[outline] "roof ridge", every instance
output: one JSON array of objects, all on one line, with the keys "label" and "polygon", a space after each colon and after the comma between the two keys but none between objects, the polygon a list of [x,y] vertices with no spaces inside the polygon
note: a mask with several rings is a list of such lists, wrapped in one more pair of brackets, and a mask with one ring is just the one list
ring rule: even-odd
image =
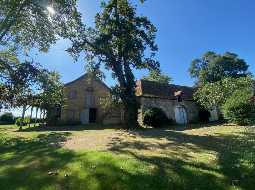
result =
[{"label": "roof ridge", "polygon": [[[64,86],[68,86],[82,79],[83,78],[87,77],[88,75],[88,73],[86,73],[82,75],[76,79],[72,81],[65,84],[64,85]],[[107,88],[110,89],[103,81],[97,78],[96,77],[96,81],[98,81],[99,82]]]},{"label": "roof ridge", "polygon": [[143,81],[153,83],[158,85],[162,85],[163,87],[163,85],[168,86],[174,86],[185,87],[194,89],[194,87],[185,85],[174,84],[170,83],[171,84],[162,83],[154,81],[147,80],[141,79],[136,81],[141,81],[142,84]]}]

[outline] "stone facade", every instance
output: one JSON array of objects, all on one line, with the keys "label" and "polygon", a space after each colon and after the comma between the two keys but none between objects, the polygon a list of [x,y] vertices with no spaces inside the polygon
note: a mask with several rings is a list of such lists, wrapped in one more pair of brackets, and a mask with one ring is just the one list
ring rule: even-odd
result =
[{"label": "stone facade", "polygon": [[[61,121],[78,121],[84,124],[92,123],[115,124],[119,124],[123,122],[123,109],[119,108],[108,110],[104,110],[101,103],[103,98],[109,97],[110,93],[110,89],[100,80],[92,78],[85,74],[76,80],[65,85],[64,91],[65,103],[62,107],[61,112]],[[137,99],[140,105],[139,116],[139,122],[142,117],[142,113],[147,109],[153,107],[161,108],[165,113],[168,118],[179,124],[185,124],[199,121],[199,107],[193,99],[193,93],[194,89],[190,87],[184,86],[161,84],[154,82],[139,80],[141,81],[137,81],[136,93]]]},{"label": "stone facade", "polygon": [[193,99],[193,95],[194,89],[190,87],[184,86],[175,85],[161,84],[154,82],[141,80],[137,82],[136,93],[138,100],[140,104],[139,118],[142,118],[141,114],[143,114],[146,109],[154,107],[161,108],[165,113],[168,118],[175,122],[179,124],[184,124],[191,123],[199,121],[199,107]]},{"label": "stone facade", "polygon": [[[175,100],[152,97],[139,97],[138,99],[141,106],[140,109],[140,114],[142,114],[147,109],[151,107],[155,107],[160,108],[164,111],[167,117],[173,121],[176,122],[176,113],[175,109],[178,107],[183,107],[186,113],[187,119],[187,123],[191,123],[196,122],[199,120],[198,114],[199,112],[199,108],[195,102],[190,100],[183,100],[182,102],[178,102],[177,99]],[[186,124],[184,123],[179,123],[182,124]]]},{"label": "stone facade", "polygon": [[61,110],[61,120],[64,122],[80,122],[83,124],[93,123],[116,124],[121,122],[121,112],[114,112],[108,113],[106,109],[105,111],[102,106],[102,99],[108,97],[110,94],[110,89],[101,81],[95,78],[90,77],[85,74],[76,80],[65,85],[64,90],[64,104]]}]

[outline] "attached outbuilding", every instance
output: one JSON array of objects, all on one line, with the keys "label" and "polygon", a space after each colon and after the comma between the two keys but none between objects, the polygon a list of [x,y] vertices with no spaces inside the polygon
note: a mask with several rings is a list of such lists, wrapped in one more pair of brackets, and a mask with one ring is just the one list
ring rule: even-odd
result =
[{"label": "attached outbuilding", "polygon": [[153,107],[161,108],[165,113],[168,118],[174,121],[178,124],[185,124],[199,121],[199,111],[200,109],[196,102],[193,100],[194,88],[190,87],[170,84],[163,84],[151,81],[139,80],[137,82],[136,93],[138,100],[140,104],[140,111],[141,115],[146,109]]}]

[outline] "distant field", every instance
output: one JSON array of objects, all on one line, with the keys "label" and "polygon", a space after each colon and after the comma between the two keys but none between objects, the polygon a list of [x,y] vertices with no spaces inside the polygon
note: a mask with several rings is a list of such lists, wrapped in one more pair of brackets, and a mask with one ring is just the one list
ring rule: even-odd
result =
[{"label": "distant field", "polygon": [[175,130],[165,129],[151,129],[131,131],[116,129],[102,129],[97,126],[79,127],[71,130],[59,128],[48,130],[42,130],[38,128],[27,128],[22,132],[17,131],[17,126],[0,126],[0,190],[18,190],[42,190],[46,189],[51,190],[124,190],[162,190],[197,189],[228,190],[240,189],[254,190],[255,184],[255,127],[241,127],[228,125],[208,126],[197,126],[193,129],[179,127]]}]

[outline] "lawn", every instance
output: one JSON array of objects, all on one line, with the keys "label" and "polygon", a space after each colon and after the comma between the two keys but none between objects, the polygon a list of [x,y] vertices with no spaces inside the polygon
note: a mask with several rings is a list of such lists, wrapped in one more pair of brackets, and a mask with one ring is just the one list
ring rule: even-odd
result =
[{"label": "lawn", "polygon": [[0,126],[0,190],[40,190],[44,189],[53,190],[145,190],[211,189],[215,190],[240,189],[254,190],[255,186],[255,127],[242,127],[227,125],[214,126],[201,126],[197,128],[155,129],[128,131],[116,129],[103,129],[93,126],[76,128],[72,130],[68,129],[50,129],[41,130],[37,128],[26,129],[20,133],[15,126]]}]

